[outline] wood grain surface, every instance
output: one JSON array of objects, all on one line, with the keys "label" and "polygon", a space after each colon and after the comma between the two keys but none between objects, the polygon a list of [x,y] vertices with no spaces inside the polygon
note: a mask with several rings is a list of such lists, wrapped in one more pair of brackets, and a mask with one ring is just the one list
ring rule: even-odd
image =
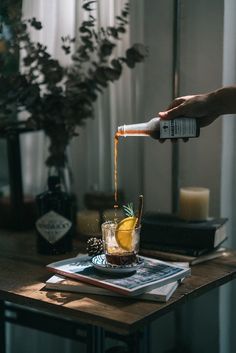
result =
[{"label": "wood grain surface", "polygon": [[73,252],[62,256],[45,256],[37,254],[35,244],[36,237],[34,232],[12,232],[0,230],[0,299],[27,306],[52,315],[58,315],[79,322],[93,324],[121,334],[129,334],[155,319],[189,300],[225,283],[232,280],[236,277],[236,252],[228,251],[221,257],[192,267],[192,275],[183,282],[179,287],[167,303],[162,303],[142,301],[136,299],[108,297],[95,295],[87,295],[75,293],[53,291],[44,289],[44,283],[51,275],[45,267],[46,264],[65,258],[74,256],[84,249],[84,245],[77,239],[75,242]]}]

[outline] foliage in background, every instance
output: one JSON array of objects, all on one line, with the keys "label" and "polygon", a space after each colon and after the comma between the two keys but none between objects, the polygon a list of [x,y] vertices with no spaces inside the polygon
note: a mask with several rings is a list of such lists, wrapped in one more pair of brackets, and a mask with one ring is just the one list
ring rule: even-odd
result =
[{"label": "foliage in background", "polygon": [[[19,8],[1,0],[0,49],[0,126],[6,124],[15,119],[16,113],[23,111],[28,112],[29,117],[26,123],[37,129],[43,129],[50,139],[50,154],[46,164],[62,166],[65,162],[65,149],[72,137],[76,135],[76,127],[82,125],[87,118],[94,117],[94,104],[99,94],[103,92],[110,82],[114,82],[120,78],[124,65],[132,69],[137,63],[142,62],[147,54],[146,48],[141,44],[135,44],[131,47],[121,56],[114,55],[114,50],[128,27],[129,5],[125,5],[120,15],[116,17],[116,25],[103,28],[97,28],[96,19],[93,14],[97,1],[84,1],[83,8],[88,14],[88,19],[82,23],[78,30],[79,34],[75,44],[75,39],[68,36],[61,38],[63,49],[66,55],[70,55],[72,64],[68,67],[62,66],[59,61],[51,56],[44,44],[32,41],[29,32],[29,26],[39,31],[43,25],[35,18],[25,20],[21,19]],[[22,70],[12,70],[21,51],[23,55]]]}]

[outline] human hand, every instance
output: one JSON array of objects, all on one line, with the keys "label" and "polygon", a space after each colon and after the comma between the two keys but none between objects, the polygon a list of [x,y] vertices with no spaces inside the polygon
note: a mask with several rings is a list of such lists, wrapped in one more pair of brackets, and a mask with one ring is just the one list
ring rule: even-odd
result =
[{"label": "human hand", "polygon": [[158,114],[161,119],[165,119],[167,120],[176,118],[181,117],[188,117],[197,118],[200,124],[200,128],[206,126],[212,123],[218,116],[214,112],[213,108],[210,94],[202,94],[200,95],[191,95],[179,97],[174,100],[167,109],[166,111],[160,112]]}]

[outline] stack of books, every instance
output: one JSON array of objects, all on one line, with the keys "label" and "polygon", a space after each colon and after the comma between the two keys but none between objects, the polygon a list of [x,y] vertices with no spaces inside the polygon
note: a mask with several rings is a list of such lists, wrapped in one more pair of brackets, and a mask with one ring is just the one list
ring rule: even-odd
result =
[{"label": "stack of books", "polygon": [[191,265],[197,264],[201,262],[221,256],[225,249],[222,245],[227,238],[226,228],[227,218],[209,218],[208,220],[200,222],[192,222],[180,220],[177,216],[171,214],[151,213],[150,212],[145,214],[142,221],[141,238],[141,254],[169,261],[183,261],[187,262]]},{"label": "stack of books", "polygon": [[47,265],[47,269],[55,275],[47,279],[45,289],[74,292],[82,294],[91,294],[124,297],[131,297],[140,300],[147,300],[165,302],[169,299],[182,281],[192,273],[187,263],[169,263],[149,258],[142,258],[142,265],[134,272],[117,275],[113,275],[112,272],[106,273],[101,272],[94,267],[90,256],[78,256],[73,258],[55,262]]}]

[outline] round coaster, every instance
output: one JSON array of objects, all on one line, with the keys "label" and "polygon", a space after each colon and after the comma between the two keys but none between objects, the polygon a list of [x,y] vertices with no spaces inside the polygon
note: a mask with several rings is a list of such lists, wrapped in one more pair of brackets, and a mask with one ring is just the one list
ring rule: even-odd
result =
[{"label": "round coaster", "polygon": [[121,265],[123,266],[113,265],[109,264],[106,259],[105,254],[101,254],[96,256],[92,258],[92,263],[94,267],[100,271],[111,274],[125,274],[134,272],[142,265],[144,261],[142,258],[138,257],[136,262],[129,265]]}]

